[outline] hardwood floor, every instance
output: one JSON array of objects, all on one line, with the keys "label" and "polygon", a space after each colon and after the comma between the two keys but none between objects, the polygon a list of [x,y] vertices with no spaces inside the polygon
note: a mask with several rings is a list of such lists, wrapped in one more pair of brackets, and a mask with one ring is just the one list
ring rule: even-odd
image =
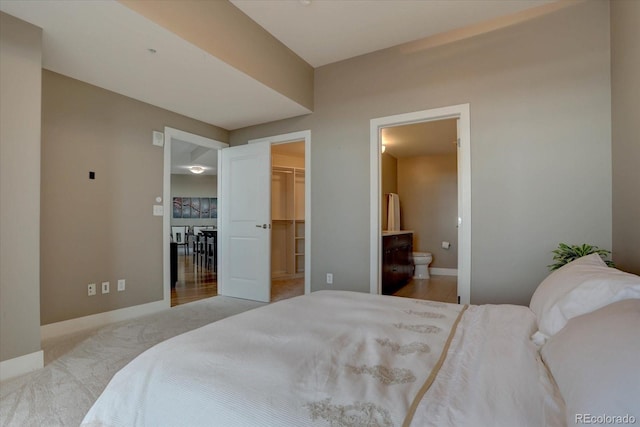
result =
[{"label": "hardwood floor", "polygon": [[452,303],[457,303],[457,276],[437,276],[431,275],[430,279],[412,279],[408,284],[401,288],[392,295],[396,296],[407,297],[419,299],[424,299]]},{"label": "hardwood floor", "polygon": [[304,277],[299,278],[291,279],[273,279],[271,289],[271,301],[273,302],[305,294],[304,293]]},{"label": "hardwood floor", "polygon": [[[171,307],[218,295],[217,282],[217,275],[213,271],[193,263],[191,256],[187,256],[180,254],[178,257],[178,281],[175,287],[171,291]],[[304,278],[297,278],[295,279],[273,279],[271,289],[271,300],[272,302],[304,294]]]},{"label": "hardwood floor", "polygon": [[[217,295],[217,275],[211,270],[193,264],[192,257],[179,254],[178,259],[178,282],[171,292],[171,307],[191,302]],[[431,279],[413,280],[392,295],[398,296],[454,303],[457,303],[457,276],[431,276]],[[299,295],[304,294],[304,278],[296,279],[276,279],[272,280],[271,301],[273,302]]]},{"label": "hardwood floor", "polygon": [[178,305],[217,295],[217,275],[211,270],[193,263],[193,257],[180,254],[178,256],[178,281],[175,287],[171,289],[171,307]]}]

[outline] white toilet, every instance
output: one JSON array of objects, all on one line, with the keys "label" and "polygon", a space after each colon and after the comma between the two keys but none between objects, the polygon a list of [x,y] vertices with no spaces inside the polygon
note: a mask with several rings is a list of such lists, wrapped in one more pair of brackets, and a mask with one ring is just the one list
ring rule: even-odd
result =
[{"label": "white toilet", "polygon": [[429,264],[432,262],[432,254],[427,252],[413,252],[413,259],[415,267],[414,274],[414,279],[427,279],[430,277],[428,269]]}]

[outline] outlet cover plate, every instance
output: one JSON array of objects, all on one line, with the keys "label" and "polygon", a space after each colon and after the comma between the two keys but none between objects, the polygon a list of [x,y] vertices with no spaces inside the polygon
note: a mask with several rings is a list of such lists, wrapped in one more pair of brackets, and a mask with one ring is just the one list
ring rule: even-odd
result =
[{"label": "outlet cover plate", "polygon": [[102,294],[105,294],[110,292],[110,287],[109,282],[102,282]]},{"label": "outlet cover plate", "polygon": [[119,279],[117,283],[117,291],[120,292],[125,290],[126,288],[126,286],[125,279]]}]

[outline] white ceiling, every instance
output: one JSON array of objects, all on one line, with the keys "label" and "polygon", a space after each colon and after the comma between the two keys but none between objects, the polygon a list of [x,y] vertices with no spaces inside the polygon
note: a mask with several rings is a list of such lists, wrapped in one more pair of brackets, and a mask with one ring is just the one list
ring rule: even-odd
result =
[{"label": "white ceiling", "polygon": [[440,120],[390,127],[382,129],[382,143],[387,147],[385,152],[396,158],[401,158],[421,156],[455,154],[457,150],[457,119]]},{"label": "white ceiling", "polygon": [[201,146],[188,142],[172,138],[171,149],[171,174],[192,174],[189,169],[190,166],[200,166],[204,168],[203,175],[217,175],[218,150]]},{"label": "white ceiling", "polygon": [[[107,0],[78,1],[42,0],[17,1],[2,0],[0,6],[2,11],[43,28],[43,67],[47,69],[174,112],[231,130],[251,125],[309,113],[307,109],[263,84],[253,79],[115,1]],[[149,52],[149,48],[156,49],[155,54]]]},{"label": "white ceiling", "polygon": [[512,14],[534,7],[555,2],[556,0],[359,0],[314,0],[308,1],[282,0],[229,0],[238,8],[314,67],[320,66],[400,44]]},{"label": "white ceiling", "polygon": [[[48,69],[174,112],[231,130],[243,127],[309,113],[307,109],[269,88],[113,0],[74,1],[70,0],[1,0],[0,10],[43,28],[43,67]],[[314,0],[308,7],[294,0],[232,0],[234,4],[314,67],[457,28],[543,4],[551,1],[461,0],[432,0],[426,1],[404,0],[375,0],[343,1]]]}]

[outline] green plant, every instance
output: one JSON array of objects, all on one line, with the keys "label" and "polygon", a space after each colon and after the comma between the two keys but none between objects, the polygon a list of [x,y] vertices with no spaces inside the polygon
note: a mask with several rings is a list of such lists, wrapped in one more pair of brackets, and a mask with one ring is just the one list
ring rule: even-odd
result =
[{"label": "green plant", "polygon": [[597,253],[609,267],[616,267],[612,260],[605,259],[612,253],[609,250],[601,249],[596,246],[586,244],[578,245],[568,245],[564,243],[560,243],[557,249],[553,250],[552,253],[554,254],[553,259],[555,263],[548,266],[549,270],[553,271],[574,260],[590,254]]}]

